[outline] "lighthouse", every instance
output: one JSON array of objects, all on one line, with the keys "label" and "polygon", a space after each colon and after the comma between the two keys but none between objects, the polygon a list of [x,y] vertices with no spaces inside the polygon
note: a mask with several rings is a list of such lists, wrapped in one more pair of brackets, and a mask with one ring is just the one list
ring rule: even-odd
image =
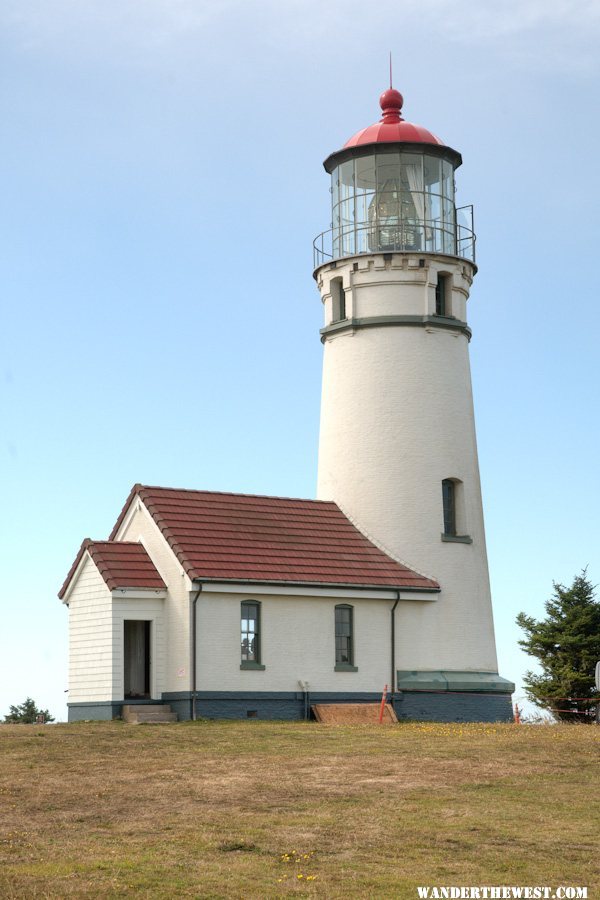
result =
[{"label": "lighthouse", "polygon": [[369,717],[387,691],[397,718],[446,721],[512,720],[511,683],[498,674],[486,553],[468,352],[467,300],[476,270],[471,209],[457,207],[454,177],[461,155],[427,130],[402,120],[402,95],[390,88],[381,96],[382,121],[359,132],[324,162],[332,181],[332,225],[315,242],[315,275],[324,307],[324,359],[317,499],[245,494],[134,484],[107,540],[84,540],[58,594],[69,610],[69,721],[122,717],[135,721],[211,718],[309,718],[312,706],[368,704],[354,713]]},{"label": "lighthouse", "polygon": [[315,239],[315,276],[325,313],[321,337],[324,349],[317,498],[334,501],[363,533],[393,557],[440,584],[441,592],[430,602],[402,601],[395,612],[394,689],[419,697],[421,716],[451,718],[480,718],[482,709],[493,702],[499,718],[510,717],[510,693],[515,686],[498,674],[478,463],[469,356],[468,300],[476,271],[472,207],[459,205],[454,177],[462,156],[429,130],[402,119],[403,95],[390,87],[380,97],[382,120],[358,132],[323,162],[331,181],[331,228]]}]

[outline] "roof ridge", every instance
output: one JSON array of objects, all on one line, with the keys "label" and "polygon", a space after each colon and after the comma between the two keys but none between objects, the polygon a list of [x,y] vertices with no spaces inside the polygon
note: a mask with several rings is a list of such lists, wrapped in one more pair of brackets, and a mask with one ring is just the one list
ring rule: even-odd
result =
[{"label": "roof ridge", "polygon": [[142,490],[175,491],[179,493],[200,494],[206,494],[222,496],[243,497],[272,500],[278,500],[316,504],[338,506],[335,501],[301,497],[296,497],[268,494],[259,494],[253,493],[199,489],[171,487],[167,487],[158,485],[147,485],[137,483],[134,487],[137,493]]}]

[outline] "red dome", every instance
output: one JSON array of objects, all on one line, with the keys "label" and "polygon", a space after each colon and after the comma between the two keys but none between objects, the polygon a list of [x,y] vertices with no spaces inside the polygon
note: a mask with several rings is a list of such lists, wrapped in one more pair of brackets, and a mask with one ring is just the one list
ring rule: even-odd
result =
[{"label": "red dome", "polygon": [[379,100],[383,113],[382,118],[379,122],[362,129],[351,137],[344,145],[344,149],[367,144],[395,142],[426,143],[444,146],[444,142],[428,130],[421,126],[409,123],[403,120],[400,114],[403,103],[402,95],[396,90],[391,88],[383,92]]}]

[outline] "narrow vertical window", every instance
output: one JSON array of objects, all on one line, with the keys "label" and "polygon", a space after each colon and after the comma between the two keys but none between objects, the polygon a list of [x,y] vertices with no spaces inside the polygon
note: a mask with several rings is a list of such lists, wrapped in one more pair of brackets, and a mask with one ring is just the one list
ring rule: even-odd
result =
[{"label": "narrow vertical window", "polygon": [[341,278],[332,280],[331,284],[332,306],[332,321],[335,322],[343,320],[346,318],[346,305],[345,292],[343,286],[343,282]]},{"label": "narrow vertical window", "polygon": [[444,534],[454,536],[457,534],[456,523],[456,495],[455,482],[451,479],[444,479],[442,483],[443,511],[444,527]]},{"label": "narrow vertical window", "polygon": [[346,297],[342,282],[340,280],[339,291],[339,319],[342,320],[346,319]]},{"label": "narrow vertical window", "polygon": [[348,605],[339,605],[335,607],[335,661],[336,667],[354,667],[353,607]]},{"label": "narrow vertical window", "polygon": [[259,602],[245,601],[241,603],[241,659],[242,667],[253,667],[260,664],[260,606]]},{"label": "narrow vertical window", "polygon": [[435,314],[441,316],[449,316],[450,314],[449,279],[447,275],[438,274],[435,292]]},{"label": "narrow vertical window", "polygon": [[468,533],[467,510],[465,500],[464,483],[457,478],[449,478],[442,481],[443,519],[443,531],[441,537],[442,541],[470,544],[474,541]]}]

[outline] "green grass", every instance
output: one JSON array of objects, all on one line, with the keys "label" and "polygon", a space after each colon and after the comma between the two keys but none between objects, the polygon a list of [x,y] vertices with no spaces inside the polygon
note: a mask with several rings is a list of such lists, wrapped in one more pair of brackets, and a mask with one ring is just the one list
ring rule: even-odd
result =
[{"label": "green grass", "polygon": [[600,825],[598,753],[600,729],[590,726],[447,725],[349,726],[243,721],[129,727],[120,723],[0,727],[0,898],[123,897],[276,898],[294,894],[330,898],[416,898],[416,885],[588,885],[589,897],[600,896],[600,872],[597,841]]}]

